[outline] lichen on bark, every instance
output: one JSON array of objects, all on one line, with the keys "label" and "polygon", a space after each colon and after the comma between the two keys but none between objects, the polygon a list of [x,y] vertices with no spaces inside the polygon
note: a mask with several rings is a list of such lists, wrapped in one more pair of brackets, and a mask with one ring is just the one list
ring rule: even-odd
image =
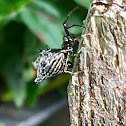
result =
[{"label": "lichen on bark", "polygon": [[96,126],[100,125],[107,126],[126,126],[126,0],[92,0],[87,17],[84,22],[84,27],[82,32],[81,39],[78,50],[80,50],[79,56],[75,60],[74,68],[73,70],[74,74],[71,79],[70,83],[68,87],[68,96],[69,106],[70,112],[71,126]]}]

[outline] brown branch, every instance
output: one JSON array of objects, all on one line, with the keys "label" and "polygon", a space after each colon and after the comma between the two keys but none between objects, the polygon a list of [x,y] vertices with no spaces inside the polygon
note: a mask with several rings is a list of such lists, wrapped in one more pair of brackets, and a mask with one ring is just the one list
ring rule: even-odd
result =
[{"label": "brown branch", "polygon": [[126,126],[126,1],[124,0],[92,0],[90,8],[86,19],[84,22],[84,27],[82,34],[81,43],[80,41],[79,48],[80,52],[79,57],[75,59],[74,72],[75,73],[72,77],[71,81],[68,87],[68,96],[70,112],[71,126],[96,126],[100,125],[107,126]]}]

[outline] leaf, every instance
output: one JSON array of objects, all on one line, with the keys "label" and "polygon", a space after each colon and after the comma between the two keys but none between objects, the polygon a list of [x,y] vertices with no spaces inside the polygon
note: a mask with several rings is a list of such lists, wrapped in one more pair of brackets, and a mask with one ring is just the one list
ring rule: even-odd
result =
[{"label": "leaf", "polygon": [[18,107],[22,106],[23,103],[25,98],[25,83],[22,76],[23,70],[24,68],[22,63],[20,59],[18,58],[20,57],[14,57],[13,59],[9,60],[8,64],[5,65],[4,69],[3,74],[8,84],[9,88],[11,92],[15,103]]},{"label": "leaf", "polygon": [[74,0],[75,2],[81,6],[82,6],[88,9],[90,4],[90,0]]},{"label": "leaf", "polygon": [[52,48],[60,48],[62,44],[62,32],[58,27],[57,25],[43,17],[42,17],[36,13],[27,8],[26,9],[25,7],[21,13],[21,18],[22,20],[28,27],[32,32],[36,32],[40,33],[40,34],[44,39],[47,45],[51,47]]},{"label": "leaf", "polygon": [[2,31],[0,32],[3,37],[1,40],[0,47],[0,71],[1,69],[0,74],[1,75],[3,82],[2,80],[3,84],[2,89],[5,90],[3,87],[6,85],[8,90],[10,90],[1,98],[5,100],[12,98],[10,99],[13,100],[14,100],[15,104],[20,107],[23,103],[25,99],[25,83],[23,79],[24,65],[21,59],[23,43],[23,37],[24,27],[22,25],[15,22],[11,22],[5,27],[4,28],[3,33]]},{"label": "leaf", "polygon": [[26,6],[29,7],[35,10],[39,10],[45,13],[47,14],[45,15],[49,14],[56,17],[59,17],[59,11],[51,2],[42,0],[35,0],[30,2],[28,2],[30,3]]},{"label": "leaf", "polygon": [[[24,45],[23,54],[23,58],[25,62],[26,63],[30,65],[28,66],[32,66],[33,68],[32,63],[36,58],[37,57],[39,56],[37,49],[43,49],[41,50],[45,49],[45,47],[44,43],[41,43],[40,40],[38,40],[36,36],[31,32],[27,29],[27,30],[24,37]],[[27,73],[31,70],[29,68],[25,70],[25,74],[27,71]],[[26,73],[25,75],[27,76]]]},{"label": "leaf", "polygon": [[0,126],[5,126],[5,124],[4,123],[0,121]]},{"label": "leaf", "polygon": [[15,12],[23,6],[28,0],[18,0],[20,1],[14,0],[9,1],[11,0],[0,0],[0,15],[6,15],[11,13],[15,11]]},{"label": "leaf", "polygon": [[67,83],[68,83],[69,79],[70,79],[70,75],[68,74],[61,74],[63,75],[59,75],[55,77],[50,79],[51,80],[46,80],[44,81],[39,84],[39,93],[43,93],[42,94],[47,92],[58,87]]},{"label": "leaf", "polygon": [[10,0],[12,1],[8,0],[0,0],[0,27],[1,27],[7,23],[9,23],[7,22],[13,19],[14,19],[17,14],[18,10],[25,4],[27,4],[25,3],[29,0]]},{"label": "leaf", "polygon": [[33,105],[35,103],[37,95],[38,87],[39,86],[35,84],[33,80],[29,82],[27,86],[27,100],[30,105]]}]

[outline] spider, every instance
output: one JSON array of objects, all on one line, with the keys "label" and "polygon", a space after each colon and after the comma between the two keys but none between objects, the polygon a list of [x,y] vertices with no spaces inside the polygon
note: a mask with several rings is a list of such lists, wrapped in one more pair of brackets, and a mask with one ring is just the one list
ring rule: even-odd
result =
[{"label": "spider", "polygon": [[69,55],[73,55],[73,47],[74,43],[76,40],[77,39],[73,39],[70,34],[68,30],[69,29],[75,26],[79,26],[81,25],[77,25],[67,26],[66,23],[72,12],[79,8],[77,7],[76,7],[71,11],[69,12],[64,22],[63,21],[63,25],[65,32],[66,35],[63,38],[63,43],[61,49],[52,49],[47,46],[45,50],[39,50],[39,57],[32,63],[34,68],[37,72],[37,76],[35,80],[33,81],[36,83],[38,83],[48,78],[53,77],[62,73],[73,73],[69,71],[68,70],[68,69],[73,67],[73,63],[67,59],[71,56]]}]

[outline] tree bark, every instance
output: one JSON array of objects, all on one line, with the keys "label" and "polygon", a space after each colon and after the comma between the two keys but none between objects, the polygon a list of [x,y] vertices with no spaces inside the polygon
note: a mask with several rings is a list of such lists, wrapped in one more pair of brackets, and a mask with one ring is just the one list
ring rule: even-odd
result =
[{"label": "tree bark", "polygon": [[73,71],[74,73],[72,76],[70,83],[68,87],[68,97],[70,113],[71,126],[126,126],[126,0],[92,0],[86,20],[84,22],[84,27],[82,32],[81,41],[79,45],[78,51],[80,52],[77,58],[75,58],[75,62]]}]

